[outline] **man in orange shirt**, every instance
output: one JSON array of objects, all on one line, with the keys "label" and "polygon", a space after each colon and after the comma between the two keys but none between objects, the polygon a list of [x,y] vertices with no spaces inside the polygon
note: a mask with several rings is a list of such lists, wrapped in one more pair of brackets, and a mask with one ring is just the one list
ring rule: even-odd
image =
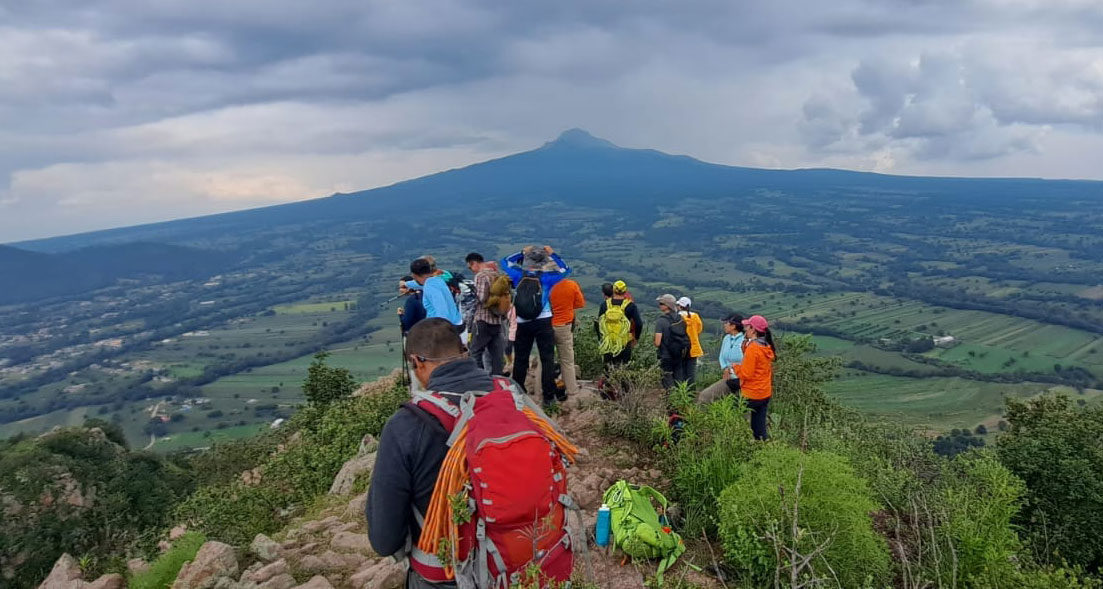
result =
[{"label": "man in orange shirt", "polygon": [[577,374],[575,372],[575,359],[573,333],[575,318],[575,311],[584,307],[586,303],[580,287],[573,279],[562,279],[551,290],[549,299],[552,310],[552,323],[559,360],[560,368],[568,396],[578,394]]}]

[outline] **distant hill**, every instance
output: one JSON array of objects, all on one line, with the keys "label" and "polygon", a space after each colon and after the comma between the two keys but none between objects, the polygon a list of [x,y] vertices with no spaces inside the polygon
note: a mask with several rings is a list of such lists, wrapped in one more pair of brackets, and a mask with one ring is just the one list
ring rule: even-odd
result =
[{"label": "distant hill", "polygon": [[771,170],[711,164],[687,156],[673,155],[653,150],[622,148],[579,129],[572,129],[536,149],[379,188],[270,207],[18,243],[25,249],[43,252],[58,252],[91,245],[137,241],[184,242],[235,233],[269,230],[282,225],[379,217],[385,215],[432,214],[434,210],[461,207],[500,207],[514,212],[546,200],[617,209],[664,206],[670,208],[683,198],[708,199],[778,191],[815,199],[834,192],[888,192],[957,203],[965,201],[997,206],[1019,199],[1059,199],[1098,198],[1103,192],[1103,182],[1026,179],[939,178],[889,175],[830,169]]},{"label": "distant hill", "polygon": [[225,253],[167,244],[149,243],[129,243],[125,245],[108,245],[87,247],[63,253],[51,254],[28,251],[10,246],[0,245],[0,275],[5,276],[4,287],[0,292],[0,304],[30,301],[49,297],[73,294],[111,285],[119,279],[154,275],[165,281],[183,280],[206,277],[220,272],[232,262],[233,258]]}]

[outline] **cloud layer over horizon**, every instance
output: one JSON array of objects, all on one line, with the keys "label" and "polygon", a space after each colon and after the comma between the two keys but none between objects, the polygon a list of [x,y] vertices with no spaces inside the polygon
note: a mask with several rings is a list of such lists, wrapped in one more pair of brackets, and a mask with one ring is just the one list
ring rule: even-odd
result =
[{"label": "cloud layer over horizon", "polygon": [[374,187],[539,146],[566,128],[580,127],[623,146],[653,148],[725,164],[784,168],[824,166],[907,174],[978,176],[1029,176],[1103,179],[1103,3],[1089,0],[781,0],[766,6],[717,0],[657,1],[568,0],[544,5],[447,0],[289,2],[282,0],[140,2],[136,0],[0,0],[0,243],[252,207]]}]

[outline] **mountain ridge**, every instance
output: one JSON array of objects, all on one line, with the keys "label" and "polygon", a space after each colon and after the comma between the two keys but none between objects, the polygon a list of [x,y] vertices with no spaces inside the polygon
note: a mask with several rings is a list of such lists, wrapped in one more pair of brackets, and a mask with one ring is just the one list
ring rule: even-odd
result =
[{"label": "mountain ridge", "polygon": [[830,168],[766,169],[711,163],[686,155],[669,154],[658,150],[622,147],[574,127],[538,148],[369,189],[250,209],[10,243],[29,251],[56,252],[92,245],[143,240],[150,241],[187,242],[192,231],[205,234],[226,230],[255,229],[266,224],[345,219],[366,215],[401,214],[412,206],[431,206],[454,203],[457,198],[485,198],[487,206],[517,205],[534,199],[608,203],[615,206],[640,205],[667,201],[671,198],[732,196],[758,190],[811,191],[827,189],[891,189],[934,194],[953,192],[961,188],[988,193],[1001,192],[1009,185],[1028,187],[1042,184],[1052,191],[1103,188],[1103,181],[1024,178],[982,178],[898,175]]}]

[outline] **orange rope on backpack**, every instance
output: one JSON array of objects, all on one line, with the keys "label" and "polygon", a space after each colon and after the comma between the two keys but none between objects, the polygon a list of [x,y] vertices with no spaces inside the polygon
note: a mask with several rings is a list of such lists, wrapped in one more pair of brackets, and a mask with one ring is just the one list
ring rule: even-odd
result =
[{"label": "orange rope on backpack", "polygon": [[[442,539],[447,539],[451,547],[457,547],[459,539],[458,532],[459,527],[454,518],[451,497],[463,492],[469,481],[465,444],[467,432],[466,422],[457,435],[440,468],[417,547],[424,552],[436,555],[440,548]],[[541,431],[545,437],[555,445],[572,465],[578,453],[578,448],[568,440],[549,423],[528,406],[521,410]],[[442,563],[447,578],[451,579],[455,578],[454,563],[446,561]]]}]

